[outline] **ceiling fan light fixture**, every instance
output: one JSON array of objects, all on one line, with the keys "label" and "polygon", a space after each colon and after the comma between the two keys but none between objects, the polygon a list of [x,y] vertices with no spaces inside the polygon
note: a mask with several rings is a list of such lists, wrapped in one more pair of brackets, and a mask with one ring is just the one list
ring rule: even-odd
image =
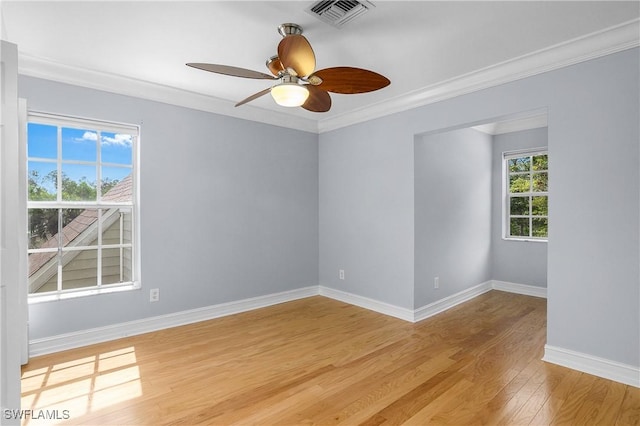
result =
[{"label": "ceiling fan light fixture", "polygon": [[272,87],[271,94],[277,104],[286,107],[299,107],[305,103],[309,96],[309,92],[306,87],[297,83],[289,82],[290,83],[285,82]]}]

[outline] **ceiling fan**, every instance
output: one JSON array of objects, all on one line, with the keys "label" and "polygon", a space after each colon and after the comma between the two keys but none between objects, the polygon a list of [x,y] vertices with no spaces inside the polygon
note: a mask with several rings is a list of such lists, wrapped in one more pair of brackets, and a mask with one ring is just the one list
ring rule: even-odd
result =
[{"label": "ceiling fan", "polygon": [[265,63],[272,75],[239,67],[215,64],[199,63],[187,63],[188,66],[211,72],[232,76],[255,79],[278,80],[275,85],[250,96],[234,105],[237,107],[270,93],[278,105],[290,107],[300,106],[308,111],[317,112],[327,112],[331,107],[331,98],[328,92],[343,94],[354,94],[371,92],[385,87],[391,83],[386,77],[369,70],[351,67],[334,67],[315,71],[316,64],[315,55],[309,42],[302,34],[302,27],[292,23],[284,23],[277,28],[283,38],[277,47],[277,55],[270,57]]}]

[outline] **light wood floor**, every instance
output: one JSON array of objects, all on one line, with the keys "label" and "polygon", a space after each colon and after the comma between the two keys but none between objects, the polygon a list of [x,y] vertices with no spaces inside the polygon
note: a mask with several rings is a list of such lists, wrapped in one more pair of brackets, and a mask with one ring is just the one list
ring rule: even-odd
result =
[{"label": "light wood floor", "polygon": [[[412,324],[319,296],[232,316],[36,358],[23,369],[23,409],[58,410],[58,416],[69,415],[66,424],[98,425],[117,424],[134,425],[257,424],[270,425],[319,424],[324,425],[469,424],[542,425],[546,424],[609,425],[640,424],[640,390],[600,378],[540,361],[545,341],[546,300],[494,291],[419,323]],[[52,424],[33,420],[23,424]]]}]

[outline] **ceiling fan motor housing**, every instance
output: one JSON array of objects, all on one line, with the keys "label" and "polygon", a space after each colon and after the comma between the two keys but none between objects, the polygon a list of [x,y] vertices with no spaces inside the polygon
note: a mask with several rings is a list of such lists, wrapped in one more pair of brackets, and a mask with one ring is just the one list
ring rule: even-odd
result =
[{"label": "ceiling fan motor housing", "polygon": [[285,24],[281,24],[278,28],[278,32],[284,37],[288,36],[289,35],[298,35],[303,33],[303,30],[301,26],[297,24],[293,23],[283,23]]}]

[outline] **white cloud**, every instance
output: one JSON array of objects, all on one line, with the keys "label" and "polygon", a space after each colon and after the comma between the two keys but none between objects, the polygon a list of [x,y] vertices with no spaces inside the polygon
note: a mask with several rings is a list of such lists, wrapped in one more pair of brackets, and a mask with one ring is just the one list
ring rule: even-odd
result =
[{"label": "white cloud", "polygon": [[[131,146],[132,142],[132,136],[127,134],[108,133],[101,135],[101,145]],[[91,131],[85,131],[81,138],[76,138],[75,140],[80,142],[89,141],[97,141],[98,137],[98,133]]]},{"label": "white cloud", "polygon": [[92,141],[96,141],[97,139],[97,132],[85,131],[82,137],[76,140],[85,141],[85,140]]},{"label": "white cloud", "polygon": [[130,146],[132,143],[132,136],[125,134],[114,134],[114,137],[102,135],[102,145],[106,145]]}]

